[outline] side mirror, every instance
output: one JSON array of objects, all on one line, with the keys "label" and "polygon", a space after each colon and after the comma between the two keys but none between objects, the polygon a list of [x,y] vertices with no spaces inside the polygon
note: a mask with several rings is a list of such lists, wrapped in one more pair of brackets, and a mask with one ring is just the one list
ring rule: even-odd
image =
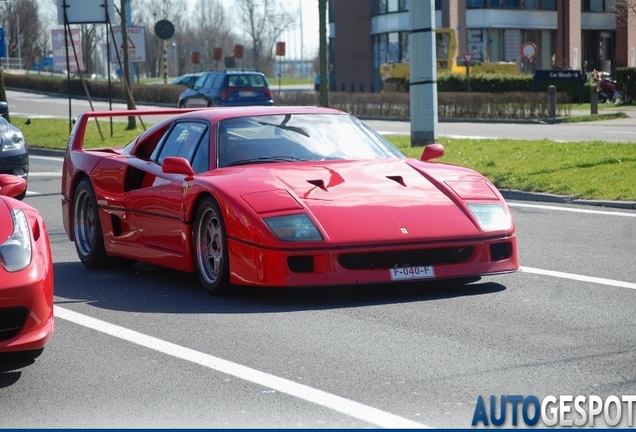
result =
[{"label": "side mirror", "polygon": [[185,158],[181,157],[166,157],[162,164],[162,172],[170,174],[181,174],[186,176],[186,180],[192,179],[195,174],[191,165]]},{"label": "side mirror", "polygon": [[26,179],[16,176],[8,174],[0,174],[0,195],[8,196],[13,198],[22,195],[26,191],[27,187],[27,183]]},{"label": "side mirror", "polygon": [[0,102],[0,116],[2,116],[6,115],[9,111],[7,102],[1,101]]},{"label": "side mirror", "polygon": [[444,156],[445,150],[442,144],[430,144],[425,146],[421,160],[424,161],[428,161],[439,158]]}]

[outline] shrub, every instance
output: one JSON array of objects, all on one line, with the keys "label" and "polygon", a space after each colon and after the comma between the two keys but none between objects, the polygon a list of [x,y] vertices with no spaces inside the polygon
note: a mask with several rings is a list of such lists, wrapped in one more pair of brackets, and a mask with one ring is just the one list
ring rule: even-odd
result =
[{"label": "shrub", "polygon": [[636,102],[636,68],[632,67],[623,67],[621,68],[617,68],[616,73],[616,82],[618,89],[623,95],[623,102],[629,104]]}]

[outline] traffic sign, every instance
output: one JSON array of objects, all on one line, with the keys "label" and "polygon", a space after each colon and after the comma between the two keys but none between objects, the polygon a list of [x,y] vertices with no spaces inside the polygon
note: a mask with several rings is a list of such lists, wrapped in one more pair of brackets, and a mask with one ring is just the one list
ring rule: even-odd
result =
[{"label": "traffic sign", "polygon": [[532,42],[527,42],[522,45],[521,50],[521,55],[528,60],[532,61],[536,56],[538,50],[536,45]]},{"label": "traffic sign", "polygon": [[5,50],[5,33],[4,28],[0,28],[0,58],[2,57],[6,57]]},{"label": "traffic sign", "polygon": [[[146,62],[145,35],[145,27],[141,26],[133,26],[127,27],[128,41],[128,53],[130,63],[139,62]],[[123,48],[123,40],[121,31],[121,27],[112,27],[114,37],[111,41],[110,59],[111,63],[117,63],[118,61],[117,54],[119,54],[119,58],[122,62],[124,57]]]},{"label": "traffic sign", "polygon": [[465,53],[463,56],[464,59],[467,65],[470,65],[473,57],[473,54],[471,53]]},{"label": "traffic sign", "polygon": [[168,20],[165,19],[158,21],[155,25],[154,29],[155,33],[159,38],[163,40],[167,40],[171,38],[174,34],[175,28],[173,23]]}]

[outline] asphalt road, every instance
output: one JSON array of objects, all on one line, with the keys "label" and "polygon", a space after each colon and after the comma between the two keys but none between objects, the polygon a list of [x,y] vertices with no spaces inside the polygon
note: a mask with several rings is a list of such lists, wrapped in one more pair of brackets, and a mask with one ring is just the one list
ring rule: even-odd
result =
[{"label": "asphalt road", "polygon": [[[0,367],[0,411],[0,427],[324,427],[411,426],[410,422],[439,427],[468,427],[479,394],[634,394],[633,309],[636,277],[629,252],[634,241],[634,212],[574,212],[565,207],[546,207],[525,203],[512,203],[518,227],[523,273],[487,279],[467,287],[432,288],[418,285],[289,291],[248,291],[238,298],[215,299],[200,291],[196,278],[141,264],[127,271],[91,272],[78,263],[72,243],[66,240],[60,221],[59,194],[60,160],[34,156],[28,201],[42,211],[49,226],[55,257],[57,324],[55,335],[42,357],[34,365]],[[450,125],[450,132],[471,131],[473,136],[539,137],[570,133],[581,125],[492,125],[440,123],[440,133]],[[9,91],[13,115],[65,117],[68,100]],[[631,137],[633,127],[624,120],[590,124],[611,138]],[[368,122],[383,133],[409,133],[409,123]],[[87,102],[73,101],[74,116],[89,108]],[[108,109],[108,104],[96,103],[97,109]],[[520,133],[522,126],[536,134]],[[256,371],[272,374],[263,378]]]},{"label": "asphalt road", "polygon": [[636,272],[632,251],[636,235],[636,211],[618,211],[562,205],[547,206],[524,202],[510,202],[517,225],[522,272],[488,278],[464,287],[417,284],[288,290],[247,290],[237,297],[215,298],[202,291],[195,276],[141,264],[125,270],[88,270],[78,260],[72,243],[67,240],[61,222],[60,193],[61,159],[33,156],[27,202],[41,211],[47,223],[54,255],[56,330],[42,356],[30,365],[0,365],[0,428],[130,428],[134,427],[207,428],[247,427],[264,428],[344,428],[433,426],[470,428],[478,395],[587,395],[636,395]]},{"label": "asphalt road", "polygon": [[[560,141],[585,141],[594,140],[610,142],[636,142],[636,110],[628,110],[629,118],[584,123],[538,124],[472,123],[454,123],[438,122],[437,136],[452,137],[535,139],[548,139]],[[7,91],[7,97],[12,115],[35,118],[40,117],[50,117],[69,118],[69,104],[67,98],[13,91]],[[367,120],[366,123],[383,134],[410,134],[410,122]],[[76,117],[83,112],[91,110],[89,102],[85,100],[73,100],[71,104],[71,117]],[[109,110],[110,106],[108,102],[93,101],[94,110]],[[112,106],[114,110],[126,109],[126,105],[114,103]],[[157,108],[144,105],[138,105],[138,109],[151,108]],[[149,117],[147,122],[155,122],[159,119]]]}]

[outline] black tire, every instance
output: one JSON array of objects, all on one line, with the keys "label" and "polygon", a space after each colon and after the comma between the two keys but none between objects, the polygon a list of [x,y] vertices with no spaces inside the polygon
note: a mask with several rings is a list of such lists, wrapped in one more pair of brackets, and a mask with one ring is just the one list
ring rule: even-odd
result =
[{"label": "black tire", "polygon": [[[27,191],[28,187],[28,181],[27,183],[27,188],[25,188],[25,191],[17,196],[13,197],[16,199],[22,201],[26,196]],[[27,177],[23,178],[26,180],[27,180]]]},{"label": "black tire", "polygon": [[227,295],[231,293],[233,289],[229,282],[229,260],[226,231],[222,214],[219,206],[212,197],[206,197],[200,204],[196,214],[195,222],[193,226],[193,247],[195,263],[198,275],[202,285],[209,293],[216,296]]},{"label": "black tire", "polygon": [[80,182],[75,190],[73,201],[73,225],[74,241],[77,253],[81,261],[86,267],[93,268],[102,268],[112,265],[112,259],[108,257],[105,250],[102,229],[99,219],[97,204],[93,188],[89,180],[85,179]]},{"label": "black tire", "polygon": [[75,191],[73,202],[73,220],[74,240],[76,249],[78,256],[84,265],[89,268],[128,267],[133,265],[138,261],[130,259],[118,257],[111,257],[106,254],[104,244],[102,228],[99,219],[98,211],[93,187],[88,179],[84,179],[78,185]]}]

